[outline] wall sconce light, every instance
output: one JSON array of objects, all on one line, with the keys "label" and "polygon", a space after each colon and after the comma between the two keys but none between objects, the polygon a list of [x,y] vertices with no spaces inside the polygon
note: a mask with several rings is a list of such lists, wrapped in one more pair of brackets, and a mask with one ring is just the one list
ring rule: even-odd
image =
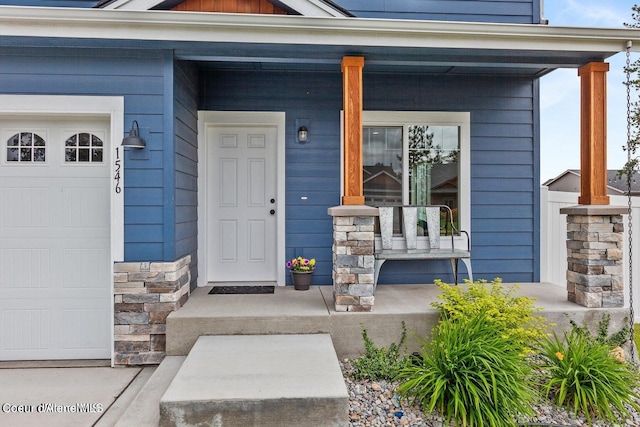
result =
[{"label": "wall sconce light", "polygon": [[134,148],[141,149],[145,148],[146,144],[145,139],[139,136],[139,126],[137,120],[134,120],[128,136],[124,137],[122,141],[121,146],[126,147],[130,147]]},{"label": "wall sconce light", "polygon": [[308,130],[305,126],[301,126],[298,130],[298,142],[301,143],[306,143],[308,140]]},{"label": "wall sconce light", "polygon": [[309,136],[310,119],[296,119],[295,121],[296,129],[297,127],[296,141],[301,144],[308,143],[310,135]]}]

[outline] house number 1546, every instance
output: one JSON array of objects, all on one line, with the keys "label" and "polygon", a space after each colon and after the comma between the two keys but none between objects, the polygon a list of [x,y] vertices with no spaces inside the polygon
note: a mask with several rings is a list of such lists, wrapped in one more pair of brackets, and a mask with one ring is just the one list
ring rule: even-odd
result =
[{"label": "house number 1546", "polygon": [[115,193],[117,194],[121,193],[122,190],[121,185],[121,173],[120,175],[121,168],[120,149],[122,148],[118,147],[116,149],[115,163],[114,161],[115,171],[114,175],[115,185]]}]

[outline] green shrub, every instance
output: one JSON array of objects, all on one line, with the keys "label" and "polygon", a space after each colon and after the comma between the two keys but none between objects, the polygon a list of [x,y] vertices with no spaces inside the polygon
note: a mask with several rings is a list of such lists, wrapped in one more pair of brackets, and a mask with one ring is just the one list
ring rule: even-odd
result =
[{"label": "green shrub", "polygon": [[362,356],[350,362],[354,369],[353,372],[354,377],[358,379],[385,380],[389,381],[396,377],[406,362],[407,356],[401,350],[405,342],[407,333],[406,328],[406,324],[402,320],[402,333],[399,343],[391,343],[388,349],[384,347],[377,347],[368,335],[367,329],[362,326],[362,337],[364,342],[365,352]]},{"label": "green shrub", "polygon": [[547,336],[546,330],[549,326],[544,317],[535,314],[542,310],[534,306],[535,299],[527,297],[517,297],[513,295],[518,286],[513,286],[506,290],[502,285],[501,279],[496,278],[490,284],[485,280],[468,283],[467,289],[462,286],[452,286],[440,281],[435,281],[441,291],[440,299],[444,301],[431,303],[440,310],[442,318],[463,321],[470,319],[482,312],[487,313],[487,321],[495,324],[502,333],[520,347],[523,353],[530,352],[539,340]]},{"label": "green shrub", "polygon": [[640,397],[634,389],[638,384],[639,378],[636,371],[629,365],[620,363],[610,356],[610,345],[593,339],[576,329],[564,333],[564,341],[555,334],[543,340],[541,355],[543,362],[543,372],[547,375],[541,388],[547,397],[552,397],[556,404],[570,408],[576,413],[583,413],[590,424],[593,414],[608,422],[619,422],[619,418],[628,418],[630,414],[626,404],[640,411],[640,406],[634,402]]},{"label": "green shrub", "polygon": [[431,412],[437,410],[449,423],[453,421],[456,425],[480,427],[489,426],[516,426],[515,419],[532,414],[531,404],[535,396],[531,378],[531,367],[521,353],[521,348],[503,333],[503,326],[490,320],[490,316],[485,310],[472,315],[463,322],[446,317],[435,327],[432,342],[425,343],[421,356],[405,366],[398,377],[401,382],[397,391],[412,402],[421,404],[423,409]]}]

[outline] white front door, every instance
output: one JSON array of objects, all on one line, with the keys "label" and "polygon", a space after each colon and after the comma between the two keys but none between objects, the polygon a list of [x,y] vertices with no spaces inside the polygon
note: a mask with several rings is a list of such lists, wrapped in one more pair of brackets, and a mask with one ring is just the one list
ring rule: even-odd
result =
[{"label": "white front door", "polygon": [[208,210],[207,227],[207,282],[277,281],[277,170],[276,159],[278,130],[276,126],[229,126],[219,125],[206,128],[207,157],[206,185]]},{"label": "white front door", "polygon": [[0,119],[0,291],[0,360],[111,358],[111,350],[110,183],[110,141],[108,120],[84,118],[45,118],[26,120],[13,116]]}]

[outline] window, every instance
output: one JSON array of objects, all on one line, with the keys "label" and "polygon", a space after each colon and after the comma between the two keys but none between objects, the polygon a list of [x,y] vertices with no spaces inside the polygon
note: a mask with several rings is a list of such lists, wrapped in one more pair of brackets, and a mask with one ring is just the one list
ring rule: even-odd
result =
[{"label": "window", "polygon": [[10,137],[7,141],[7,162],[22,162],[26,163],[39,162],[45,162],[46,150],[46,144],[44,139],[36,133],[30,132],[20,132]]},{"label": "window", "polygon": [[93,134],[87,132],[75,134],[68,138],[65,143],[65,162],[69,163],[78,162],[85,162],[99,163],[103,162],[103,142],[100,138]]},{"label": "window", "polygon": [[366,204],[372,206],[397,205],[421,205],[432,204],[449,206],[453,212],[455,225],[459,228],[470,230],[470,175],[469,171],[470,143],[469,131],[470,127],[470,113],[424,112],[400,112],[364,111],[363,116],[363,189]]}]

